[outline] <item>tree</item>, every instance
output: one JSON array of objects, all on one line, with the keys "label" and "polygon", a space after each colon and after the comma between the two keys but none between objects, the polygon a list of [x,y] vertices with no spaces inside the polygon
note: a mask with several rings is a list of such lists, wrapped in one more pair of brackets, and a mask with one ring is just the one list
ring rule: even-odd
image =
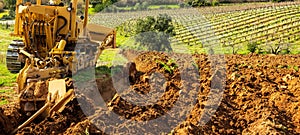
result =
[{"label": "tree", "polygon": [[[185,0],[185,4],[186,3],[191,6],[194,7],[206,6],[210,6],[213,4],[209,1],[205,0]],[[218,1],[214,1],[214,6],[217,2]]]},{"label": "tree", "polygon": [[135,38],[135,44],[140,46],[140,48],[143,48],[154,51],[172,51],[172,49],[170,45],[169,38],[170,36],[174,35],[174,27],[172,24],[172,18],[169,16],[165,14],[161,14],[156,18],[152,17],[148,17],[144,19],[139,19],[137,20],[136,29],[137,36]]},{"label": "tree", "polygon": [[[94,6],[95,12],[99,12],[103,10],[111,5],[116,2],[118,1],[116,0],[103,0],[100,2],[99,2],[95,0],[93,0],[92,3]],[[108,9],[109,11],[112,9]]]},{"label": "tree", "polygon": [[5,3],[7,9],[8,7],[9,11],[9,15],[10,17],[14,17],[15,16],[15,12],[16,6],[15,7],[16,1],[17,0],[6,0],[4,1]]},{"label": "tree", "polygon": [[102,11],[105,7],[106,6],[102,4],[98,4],[94,7],[94,11],[97,12],[98,12]]},{"label": "tree", "polygon": [[291,1],[295,1],[293,0],[270,0],[273,2],[280,2]]},{"label": "tree", "polygon": [[147,10],[149,6],[149,3],[146,1],[142,3],[142,8],[143,10]]},{"label": "tree", "polygon": [[141,4],[140,3],[136,3],[135,5],[135,9],[138,10],[142,10],[143,8]]},{"label": "tree", "polygon": [[10,10],[15,10],[15,6],[16,8],[15,3],[16,5],[16,0],[4,0],[4,2],[6,6],[6,8],[8,8]]}]

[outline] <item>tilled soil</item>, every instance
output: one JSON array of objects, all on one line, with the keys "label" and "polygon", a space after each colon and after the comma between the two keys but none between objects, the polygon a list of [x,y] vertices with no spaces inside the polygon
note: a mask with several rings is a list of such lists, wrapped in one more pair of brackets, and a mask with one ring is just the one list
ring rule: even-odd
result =
[{"label": "tilled soil", "polygon": [[[123,134],[140,134],[144,132],[151,133],[156,133],[161,131],[165,133],[178,134],[300,134],[300,82],[299,77],[300,55],[259,55],[255,54],[243,55],[226,55],[225,60],[225,67],[219,66],[211,66],[210,56],[198,54],[193,55],[193,63],[189,57],[181,56],[171,56],[161,53],[152,52],[138,55],[133,61],[137,70],[127,65],[127,70],[130,69],[129,77],[116,73],[120,79],[118,81],[127,81],[130,85],[127,92],[116,94],[113,98],[105,99],[108,108],[99,108],[94,101],[85,96],[78,93],[77,99],[69,103],[64,111],[51,117],[40,121],[36,121],[27,127],[18,132],[18,134],[82,134],[93,133],[102,134],[106,133]],[[4,134],[8,133],[25,119],[18,110],[18,106],[11,105],[1,107],[0,112],[0,133]],[[109,97],[115,90],[114,79],[109,75],[100,75],[96,81],[100,92],[102,96]],[[162,95],[156,95],[152,93],[157,102],[144,105],[138,105],[132,102],[133,101],[139,101],[135,95],[131,95],[133,92],[142,95],[146,95],[152,91],[153,87],[164,90]],[[220,91],[214,91],[216,95],[221,92],[222,99],[220,103],[209,102],[208,96],[212,89],[219,85],[224,82],[224,94]],[[189,113],[183,112],[170,113],[173,107],[187,103],[188,102],[196,101]],[[179,100],[182,94],[183,96],[186,88],[195,96],[193,100],[188,98],[183,101]],[[88,110],[89,120],[81,109],[79,104],[83,104],[82,101],[85,101],[85,110]],[[187,69],[184,73],[188,73],[189,81],[182,79],[183,74],[181,71]],[[162,118],[161,123],[151,125],[152,120]],[[211,118],[207,123],[203,123],[202,117]],[[128,101],[122,95],[132,97],[131,101]],[[193,69],[197,69],[198,74],[194,74]],[[184,121],[175,121],[182,117]],[[211,68],[218,69],[215,73]],[[112,112],[118,117],[112,117]],[[168,119],[163,119],[163,116],[168,116]],[[222,55],[215,58],[222,59]],[[190,63],[181,65],[177,63]],[[211,82],[217,80],[218,84]],[[215,114],[213,108],[217,108]],[[182,86],[186,83],[188,87]],[[220,80],[225,76],[224,81]],[[121,78],[128,78],[124,80]]]}]

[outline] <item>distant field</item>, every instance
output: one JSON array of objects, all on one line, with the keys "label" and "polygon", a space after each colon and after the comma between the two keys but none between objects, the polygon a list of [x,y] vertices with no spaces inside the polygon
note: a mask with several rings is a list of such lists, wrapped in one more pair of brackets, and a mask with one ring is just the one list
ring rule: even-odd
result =
[{"label": "distant field", "polygon": [[[162,8],[168,8],[175,9],[180,8],[179,5],[149,5],[148,9],[153,10],[154,10]],[[118,7],[118,9],[127,10],[129,11],[135,8],[136,7]]]},{"label": "distant field", "polygon": [[176,9],[181,7],[178,5],[151,5],[150,4],[149,9],[154,9],[167,8]]},{"label": "distant field", "polygon": [[[257,43],[262,52],[268,52],[272,49],[279,47],[283,49],[288,49],[292,54],[299,53],[300,31],[300,22],[299,24],[300,16],[300,5],[295,5],[291,4],[293,5],[271,7],[254,9],[250,10],[244,10],[232,12],[228,12],[213,14],[209,14],[205,15],[205,19],[194,20],[185,22],[181,22],[177,23],[178,29],[175,30],[177,34],[176,39],[178,39],[184,43],[193,46],[198,46],[201,44],[207,47],[217,43],[222,45],[221,46],[225,49],[224,52],[248,53],[245,49],[248,44],[253,43]],[[234,51],[231,49],[235,49]]]},{"label": "distant field", "polygon": [[[102,13],[96,14],[91,18],[91,22],[114,28],[119,26],[123,23],[129,23],[128,27],[124,27],[123,30],[129,31],[133,30],[134,19],[143,18],[147,16],[156,16],[160,14],[167,14],[171,16],[176,27],[176,35],[171,40],[173,48],[179,48],[181,47],[188,48],[193,52],[205,52],[212,46],[224,53],[236,53],[245,54],[250,52],[247,49],[247,45],[253,43],[258,44],[259,52],[264,53],[270,53],[272,49],[277,48],[279,45],[282,50],[281,53],[290,53],[294,54],[299,53],[300,35],[300,3],[298,2],[272,3],[268,2],[262,3],[232,4],[216,7],[191,8],[185,9],[139,11],[114,14],[115,13]],[[116,39],[122,38],[122,42],[117,41],[118,45],[122,44],[126,38],[120,36]]]}]

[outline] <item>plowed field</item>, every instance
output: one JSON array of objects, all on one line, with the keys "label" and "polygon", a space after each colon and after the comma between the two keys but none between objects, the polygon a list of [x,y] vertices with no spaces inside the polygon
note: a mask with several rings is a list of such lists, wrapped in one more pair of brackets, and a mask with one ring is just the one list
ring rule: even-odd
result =
[{"label": "plowed field", "polygon": [[[166,115],[170,115],[170,118],[175,117],[187,117],[182,121],[174,124],[177,125],[164,134],[180,134],[269,134],[300,134],[300,78],[299,80],[300,55],[259,55],[255,54],[243,55],[225,55],[225,67],[212,66],[208,56],[200,54],[193,55],[194,62],[193,66],[197,69],[199,74],[195,74],[191,70],[187,70],[188,75],[192,83],[188,84],[190,90],[199,90],[194,94],[196,99],[185,99],[186,102],[191,101],[196,101],[190,113],[178,112],[176,114],[168,113],[175,104],[181,104],[178,100],[183,88],[180,70],[191,67],[180,67],[176,66],[176,62],[169,62],[171,58],[167,54],[152,52],[140,55],[133,60],[137,70],[130,70],[129,77],[130,89],[135,92],[143,95],[151,92],[151,87],[154,86],[159,89],[165,89],[164,93],[159,96],[156,103],[152,103],[144,106],[140,106],[127,101],[117,94],[112,99],[106,101],[109,111],[117,114],[119,118],[127,121],[121,123],[114,127],[109,125],[119,120],[117,119],[110,119],[110,123],[100,121],[111,114],[103,108],[96,107],[93,100],[89,99],[83,95],[77,94],[77,98],[70,102],[62,113],[56,114],[43,120],[38,120],[32,123],[18,132],[18,134],[83,134],[94,133],[101,134],[105,133],[124,134],[140,134],[146,132],[156,133],[160,131],[164,131],[170,128],[174,121],[165,121],[158,125],[140,124],[133,126],[131,121],[151,121]],[[27,118],[19,112],[17,105],[8,105],[0,107],[0,133],[5,134],[9,133]],[[219,82],[224,83],[224,93],[222,93],[222,99],[216,110],[212,115],[207,123],[202,124],[200,120],[203,115],[205,108],[208,112],[213,112],[213,105],[208,103],[207,98],[213,86],[211,81],[215,81],[221,78],[225,75],[225,80]],[[110,75],[102,75],[97,75],[97,84],[100,92],[104,97],[106,92],[116,91],[113,84],[113,80]],[[82,111],[78,101],[85,101],[88,106],[88,112],[92,115],[93,121],[91,122]],[[184,58],[178,60],[183,63],[191,61]],[[217,72],[212,72],[212,67],[219,69],[224,69]],[[153,79],[155,72],[158,77],[163,79]]]}]

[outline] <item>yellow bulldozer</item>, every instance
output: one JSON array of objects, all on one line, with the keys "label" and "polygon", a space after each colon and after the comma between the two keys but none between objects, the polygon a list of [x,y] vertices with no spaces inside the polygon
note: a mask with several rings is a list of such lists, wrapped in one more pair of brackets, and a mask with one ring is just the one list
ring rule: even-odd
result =
[{"label": "yellow bulldozer", "polygon": [[14,40],[8,47],[6,60],[8,71],[15,73],[19,73],[17,77],[17,82],[18,86],[17,91],[19,94],[19,102],[21,111],[29,117],[27,121],[20,125],[13,133],[26,126],[39,116],[47,117],[53,115],[53,113],[62,111],[67,103],[74,98],[74,91],[70,79],[72,75],[81,70],[88,67],[95,66],[98,58],[102,51],[107,47],[115,47],[116,41],[116,31],[113,29],[94,24],[88,24],[88,14],[89,0],[85,0],[83,11],[78,12],[78,0],[73,0],[69,2],[62,2],[58,0],[51,0],[47,2],[39,0],[28,2],[23,2],[23,0],[16,0],[16,13],[14,31],[11,36],[19,37],[23,40]]}]

